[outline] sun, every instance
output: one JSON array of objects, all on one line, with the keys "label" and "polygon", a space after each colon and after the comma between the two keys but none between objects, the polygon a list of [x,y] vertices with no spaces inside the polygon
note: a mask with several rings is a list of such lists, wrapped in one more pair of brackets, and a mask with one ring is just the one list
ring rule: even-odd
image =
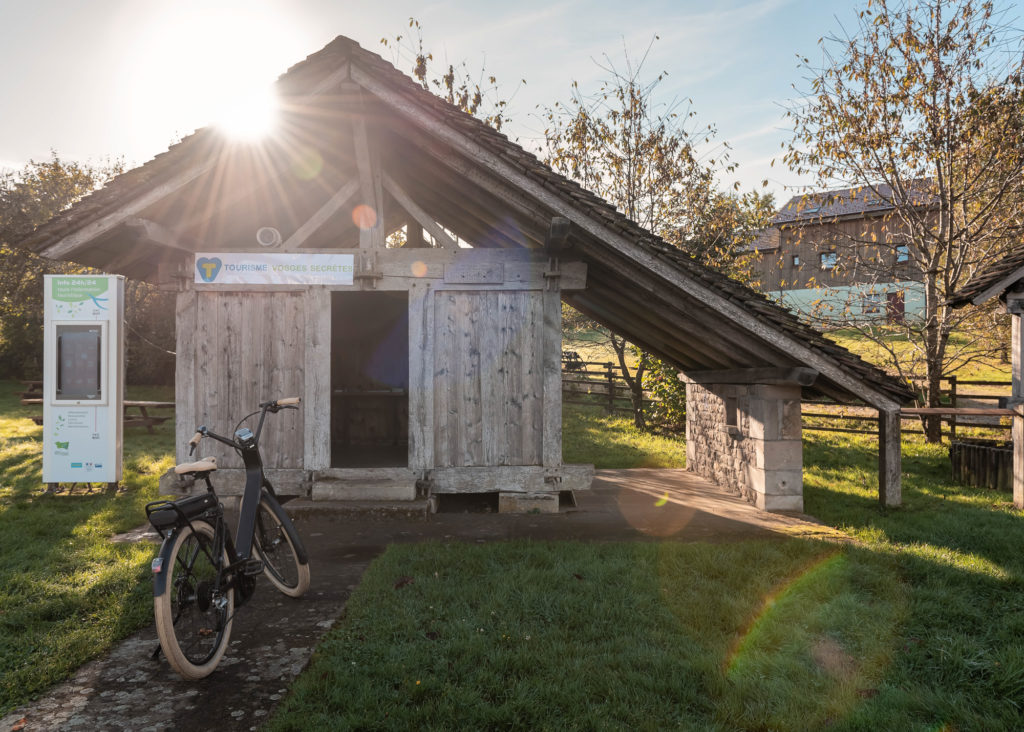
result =
[{"label": "sun", "polygon": [[275,130],[278,117],[278,101],[272,87],[268,85],[254,84],[247,88],[237,88],[224,98],[222,104],[212,112],[211,122],[228,137],[242,141],[256,141],[270,134]]},{"label": "sun", "polygon": [[122,103],[135,135],[166,135],[168,141],[201,127],[213,126],[232,139],[251,141],[273,133],[278,119],[278,105],[272,82],[300,56],[301,40],[289,33],[288,17],[272,2],[256,0],[222,0],[214,5],[200,0],[178,0],[171,4],[139,6],[136,33],[125,55]]}]

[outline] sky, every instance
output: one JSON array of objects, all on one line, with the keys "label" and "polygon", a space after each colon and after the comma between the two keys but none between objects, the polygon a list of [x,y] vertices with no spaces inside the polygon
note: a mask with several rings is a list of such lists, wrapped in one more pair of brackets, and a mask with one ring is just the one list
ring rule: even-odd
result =
[{"label": "sky", "polygon": [[[475,73],[482,68],[498,79],[500,96],[511,99],[510,137],[536,152],[543,127],[539,110],[568,98],[574,80],[584,92],[595,90],[609,61],[622,69],[626,53],[636,61],[649,50],[643,68],[645,78],[668,73],[655,94],[659,103],[693,109],[697,126],[714,125],[739,169],[721,178],[723,189],[738,181],[742,189],[761,188],[764,179],[780,204],[804,181],[787,171],[781,160],[782,146],[790,137],[783,111],[807,87],[796,55],[821,58],[817,39],[852,25],[858,3],[846,0],[521,0],[517,2],[361,0],[0,0],[0,168],[21,168],[29,159],[46,160],[53,150],[66,159],[98,163],[121,157],[130,168],[143,163],[218,115],[217,107],[237,89],[270,81],[341,34],[394,61],[393,51],[380,45],[381,38],[417,37],[408,20],[413,16],[421,23],[424,46],[440,61],[463,62]],[[399,60],[398,67],[408,73],[409,62]]]}]

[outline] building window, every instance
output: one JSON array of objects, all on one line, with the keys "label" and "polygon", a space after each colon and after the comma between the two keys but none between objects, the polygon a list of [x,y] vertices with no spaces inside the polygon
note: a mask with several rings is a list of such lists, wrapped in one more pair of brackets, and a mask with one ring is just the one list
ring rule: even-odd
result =
[{"label": "building window", "polygon": [[909,249],[905,244],[900,246],[896,247],[896,264],[904,263],[908,262],[910,258],[909,255]]},{"label": "building window", "polygon": [[801,264],[800,256],[798,255],[792,255],[792,259],[791,262],[793,267],[795,268],[800,266]]},{"label": "building window", "polygon": [[880,294],[871,293],[864,295],[862,302],[862,314],[878,314],[881,312],[882,302],[882,295]]},{"label": "building window", "polygon": [[836,252],[824,252],[820,254],[820,266],[822,270],[831,270],[836,268],[837,264],[837,256]]}]

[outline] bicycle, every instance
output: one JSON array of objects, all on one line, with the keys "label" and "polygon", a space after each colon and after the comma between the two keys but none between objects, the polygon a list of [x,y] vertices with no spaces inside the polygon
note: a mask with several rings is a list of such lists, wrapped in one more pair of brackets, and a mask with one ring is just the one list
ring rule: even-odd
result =
[{"label": "bicycle", "polygon": [[[204,436],[230,446],[241,455],[247,473],[234,539],[225,519],[224,510],[209,477],[217,469],[215,457],[178,465],[174,473],[205,481],[207,492],[173,501],[153,501],[145,507],[148,519],[164,541],[153,562],[154,614],[160,644],[153,656],[163,653],[174,670],[187,680],[203,679],[214,671],[227,649],[235,612],[253,596],[257,576],[264,575],[280,591],[289,597],[301,597],[311,584],[306,549],[265,474],[259,444],[266,415],[285,409],[298,409],[298,396],[259,404],[260,409],[239,420],[231,439],[213,432],[201,425],[189,442],[191,456]],[[242,424],[259,413],[260,417],[255,433]]]}]

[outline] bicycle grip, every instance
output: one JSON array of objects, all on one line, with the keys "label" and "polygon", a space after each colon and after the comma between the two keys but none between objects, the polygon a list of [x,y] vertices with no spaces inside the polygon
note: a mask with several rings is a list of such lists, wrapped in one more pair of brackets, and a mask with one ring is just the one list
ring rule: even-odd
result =
[{"label": "bicycle grip", "polygon": [[290,397],[286,398],[278,399],[275,403],[276,406],[280,407],[299,404],[301,400],[301,397]]},{"label": "bicycle grip", "polygon": [[197,431],[189,441],[190,448],[189,455],[192,455],[203,436],[202,432]]}]

